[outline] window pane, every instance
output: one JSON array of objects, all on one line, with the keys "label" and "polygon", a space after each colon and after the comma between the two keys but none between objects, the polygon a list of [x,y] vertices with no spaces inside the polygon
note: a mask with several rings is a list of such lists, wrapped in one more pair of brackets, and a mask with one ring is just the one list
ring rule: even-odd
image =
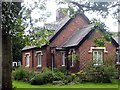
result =
[{"label": "window pane", "polygon": [[38,54],[38,62],[37,60],[39,66],[40,64],[41,66],[41,56],[42,55]]},{"label": "window pane", "polygon": [[93,58],[94,64],[99,65],[101,65],[103,62],[103,54],[102,50],[95,50],[97,51],[93,51]]},{"label": "window pane", "polygon": [[62,65],[65,66],[65,52],[63,52],[62,55]]},{"label": "window pane", "polygon": [[30,61],[29,55],[26,55],[26,66],[29,66],[29,59]]}]

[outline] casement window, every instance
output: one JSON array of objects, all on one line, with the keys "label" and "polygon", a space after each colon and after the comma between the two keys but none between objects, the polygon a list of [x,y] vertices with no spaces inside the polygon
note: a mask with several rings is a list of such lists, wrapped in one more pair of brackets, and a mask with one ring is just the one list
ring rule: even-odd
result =
[{"label": "casement window", "polygon": [[74,65],[74,52],[72,52],[72,54],[71,59],[72,57],[71,64],[72,68]]},{"label": "casement window", "polygon": [[118,49],[117,54],[117,59],[116,64],[120,64],[120,51]]},{"label": "casement window", "polygon": [[74,49],[70,49],[69,52],[69,56],[71,56],[67,58],[69,58],[70,61],[71,59],[71,67],[75,66],[74,65],[74,54],[76,53]]},{"label": "casement window", "polygon": [[62,66],[65,66],[65,52],[62,52]]},{"label": "casement window", "polygon": [[29,67],[30,65],[30,54],[26,54],[26,65],[24,66]]},{"label": "casement window", "polygon": [[37,61],[37,67],[42,67],[42,54],[43,56],[42,51],[36,51]]},{"label": "casement window", "polygon": [[41,56],[42,57],[40,53],[38,53],[37,56],[37,63],[38,67],[41,67],[42,65],[41,60],[42,60]]},{"label": "casement window", "polygon": [[102,65],[103,63],[103,50],[93,50],[93,60],[94,66]]}]

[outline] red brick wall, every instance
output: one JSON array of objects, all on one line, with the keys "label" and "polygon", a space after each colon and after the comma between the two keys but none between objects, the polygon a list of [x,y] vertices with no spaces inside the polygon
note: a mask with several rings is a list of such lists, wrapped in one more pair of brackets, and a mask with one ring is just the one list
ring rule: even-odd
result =
[{"label": "red brick wall", "polygon": [[59,34],[50,44],[50,46],[59,46],[65,42],[72,34],[73,32],[79,28],[83,28],[84,26],[88,25],[88,22],[87,22],[83,19],[84,18],[79,15],[77,15],[67,26],[63,29],[61,33],[59,33]]},{"label": "red brick wall", "polygon": [[22,64],[25,68],[26,64],[26,53],[30,53],[30,66],[28,67],[32,68],[32,58],[33,58],[32,54],[32,50],[30,50],[22,52]]},{"label": "red brick wall", "polygon": [[[68,39],[72,34],[73,32],[79,28],[82,28],[86,26],[87,24],[88,26],[88,23],[82,16],[78,15],[73,19],[72,18],[72,22],[71,20],[70,22],[67,26],[66,24],[66,28],[65,26],[61,33],[59,33],[59,34],[50,44],[47,48],[47,60],[49,64],[50,67],[51,65],[51,61],[52,59],[50,51],[50,47],[54,47],[55,46],[59,47],[61,45],[67,40],[68,40]],[[58,52],[55,54],[55,63],[57,66],[55,67],[60,67],[62,63],[61,60],[62,54]]]},{"label": "red brick wall", "polygon": [[[93,32],[91,36],[90,34],[90,37],[86,39],[84,43],[81,43],[83,44],[79,47],[79,51],[80,55],[79,53],[80,57],[79,55],[80,59],[80,69],[85,69],[85,68],[88,64],[88,63],[92,61],[92,52],[87,52],[91,49],[89,48],[95,46],[94,42],[94,38],[97,37],[98,39],[101,35],[101,32]],[[106,49],[108,52],[109,53],[104,53],[104,60],[111,60],[111,58],[114,63],[115,61],[116,47],[111,43],[106,43],[105,45]]]},{"label": "red brick wall", "polygon": [[[26,62],[25,57],[25,53],[30,53],[30,67],[28,68],[34,68],[35,70],[40,69],[42,69],[46,67],[47,66],[47,62],[46,59],[47,61],[46,56],[47,58],[46,53],[46,49],[45,48],[43,49],[34,49],[26,51],[23,51],[22,54],[22,64],[25,68],[25,60]],[[41,67],[37,67],[37,60],[36,51],[42,51],[43,55],[42,56],[42,67],[40,68]]]}]

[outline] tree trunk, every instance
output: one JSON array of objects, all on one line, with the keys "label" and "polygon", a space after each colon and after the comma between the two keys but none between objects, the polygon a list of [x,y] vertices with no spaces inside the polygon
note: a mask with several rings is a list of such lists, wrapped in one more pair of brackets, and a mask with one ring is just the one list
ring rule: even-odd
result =
[{"label": "tree trunk", "polygon": [[1,10],[2,6],[2,1],[0,0],[0,90],[1,90],[2,84],[2,30],[1,26],[2,22],[1,15],[2,17],[2,8]]},{"label": "tree trunk", "polygon": [[8,35],[2,35],[2,90],[12,90],[12,79],[11,78],[12,66],[11,51],[11,37]]}]

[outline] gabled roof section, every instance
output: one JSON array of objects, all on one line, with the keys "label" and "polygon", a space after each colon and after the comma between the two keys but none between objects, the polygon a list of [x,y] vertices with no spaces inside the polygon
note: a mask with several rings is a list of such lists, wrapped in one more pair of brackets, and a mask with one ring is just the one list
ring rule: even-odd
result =
[{"label": "gabled roof section", "polygon": [[[57,33],[71,18],[68,16],[66,16],[66,17],[62,19],[58,22],[56,22],[56,24],[55,28],[53,27],[55,31],[54,30],[54,34],[49,37],[48,40],[51,40]],[[52,26],[51,25],[51,27],[52,27]]]},{"label": "gabled roof section", "polygon": [[[56,31],[55,29],[54,35],[50,36],[48,40],[51,42],[63,29],[63,27],[64,27],[69,24],[69,22],[73,19],[75,19],[71,17],[71,18],[68,16],[67,16],[60,21],[60,25],[58,27]],[[88,25],[90,23],[89,19],[83,14],[78,13],[77,15],[76,13],[75,17],[78,15],[80,15],[82,17],[86,20],[87,23],[88,21]]]},{"label": "gabled roof section", "polygon": [[[71,17],[71,19],[68,15],[58,21],[56,22],[54,22],[50,24],[45,24],[48,25],[46,28],[51,29],[53,29],[54,33],[54,34],[49,37],[48,40],[50,43],[53,39],[54,41],[54,39],[58,34],[59,36],[59,33],[63,30],[63,26],[64,28],[68,23],[69,25],[69,22],[73,19],[75,19]],[[86,21],[87,23],[88,21],[88,25],[90,23],[89,19],[83,14],[76,14],[75,16],[79,15],[85,19]],[[22,49],[23,50],[27,50],[35,48],[38,48],[35,46],[27,46]]]},{"label": "gabled roof section", "polygon": [[113,37],[113,38],[120,47],[120,37]]},{"label": "gabled roof section", "polygon": [[86,37],[91,30],[92,27],[93,29],[94,25],[95,24],[92,24],[87,26],[82,29],[75,30],[71,37],[62,45],[60,46],[63,47],[68,47],[77,46],[83,39],[84,38]]},{"label": "gabled roof section", "polygon": [[36,48],[38,47],[35,46],[25,46],[22,50],[22,51],[31,49]]}]

